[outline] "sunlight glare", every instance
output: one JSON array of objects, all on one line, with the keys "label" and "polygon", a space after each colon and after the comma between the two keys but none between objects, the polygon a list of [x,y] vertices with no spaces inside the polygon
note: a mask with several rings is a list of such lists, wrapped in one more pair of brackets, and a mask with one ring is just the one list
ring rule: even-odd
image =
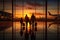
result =
[{"label": "sunlight glare", "polygon": [[28,21],[28,31],[30,31],[30,25]]},{"label": "sunlight glare", "polygon": [[26,10],[24,10],[24,17],[27,15],[30,19],[31,16],[30,11]]}]

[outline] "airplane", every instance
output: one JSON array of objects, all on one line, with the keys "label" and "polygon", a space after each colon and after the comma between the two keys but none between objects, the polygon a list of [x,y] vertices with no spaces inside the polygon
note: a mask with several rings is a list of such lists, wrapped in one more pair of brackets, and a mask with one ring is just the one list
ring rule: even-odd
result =
[{"label": "airplane", "polygon": [[55,16],[54,20],[56,21],[60,21],[60,14],[54,14],[56,15],[51,14],[48,10],[49,15],[54,16]]},{"label": "airplane", "polygon": [[51,14],[48,10],[49,15],[54,16],[55,16],[53,23],[49,24],[49,28],[52,24],[60,24],[60,13],[59,15],[57,14],[55,15]]},{"label": "airplane", "polygon": [[3,16],[4,17],[3,20],[4,20],[5,16],[6,17],[9,18],[11,17],[11,13],[6,12],[2,11],[0,11],[0,27],[0,31],[2,31],[6,29],[11,27],[12,26],[12,22],[8,21],[10,22],[6,21],[2,21],[1,20],[2,19],[1,16]]},{"label": "airplane", "polygon": [[51,14],[48,10],[49,15],[54,16],[60,16],[60,14],[53,14],[55,15]]},{"label": "airplane", "polygon": [[[5,11],[0,11],[0,19],[8,19],[12,19],[12,13],[4,12]],[[3,15],[3,18],[2,17]]]}]

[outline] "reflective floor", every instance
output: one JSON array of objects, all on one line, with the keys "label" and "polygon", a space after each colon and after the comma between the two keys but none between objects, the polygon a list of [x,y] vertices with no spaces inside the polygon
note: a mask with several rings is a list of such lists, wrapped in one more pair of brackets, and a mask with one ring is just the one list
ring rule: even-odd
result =
[{"label": "reflective floor", "polygon": [[[47,31],[49,31],[47,32],[48,34],[47,34],[47,38],[48,40],[57,40],[57,26],[58,24],[52,24],[52,25],[50,25],[50,27],[49,27],[49,24],[53,23],[53,22],[47,22],[47,26],[48,28]],[[6,23],[4,22],[5,24],[7,24],[8,27],[3,30],[0,29],[1,31],[0,31],[0,39],[3,40],[3,37],[5,40],[12,40],[12,25],[9,25],[9,24],[12,24],[12,22],[8,22]],[[26,40],[24,39],[25,37],[24,35],[25,33],[23,33],[23,36],[21,37],[21,35],[20,35],[21,25],[20,22],[13,22],[13,38],[14,40]],[[45,37],[45,22],[37,22],[37,31],[35,32],[36,33],[35,35],[37,36],[35,38],[36,40],[44,40]],[[30,27],[29,23],[28,23],[28,31]],[[31,40],[31,36],[29,35],[29,40]],[[6,26],[6,25],[1,25],[1,26]],[[60,28],[59,28],[59,32],[60,32]],[[3,23],[3,22],[0,22],[0,23]],[[60,27],[60,24],[59,27]],[[24,32],[26,32],[24,31]],[[7,23],[8,23],[8,24]],[[60,35],[60,34],[59,34]]]}]

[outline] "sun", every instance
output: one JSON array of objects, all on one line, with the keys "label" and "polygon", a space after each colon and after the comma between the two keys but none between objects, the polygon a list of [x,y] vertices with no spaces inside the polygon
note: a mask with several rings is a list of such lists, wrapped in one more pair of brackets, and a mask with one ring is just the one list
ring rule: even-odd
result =
[{"label": "sun", "polygon": [[25,10],[24,13],[24,17],[27,15],[30,19],[31,15],[29,11]]}]

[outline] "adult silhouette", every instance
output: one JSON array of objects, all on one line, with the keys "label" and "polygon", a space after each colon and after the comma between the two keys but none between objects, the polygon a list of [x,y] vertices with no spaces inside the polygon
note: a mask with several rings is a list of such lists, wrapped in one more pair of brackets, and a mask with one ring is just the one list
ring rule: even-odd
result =
[{"label": "adult silhouette", "polygon": [[31,19],[31,21],[32,23],[36,21],[36,16],[35,18],[34,14],[32,14]]},{"label": "adult silhouette", "polygon": [[33,32],[35,27],[36,18],[33,13],[31,17],[31,18],[32,30]]},{"label": "adult silhouette", "polygon": [[25,38],[25,40],[29,40],[29,34],[27,29],[28,21],[29,23],[29,18],[26,14],[25,18],[26,26]]},{"label": "adult silhouette", "polygon": [[29,20],[29,18],[26,14],[25,18],[26,26],[26,30],[27,32],[27,27]]},{"label": "adult silhouette", "polygon": [[32,30],[31,31],[31,40],[35,40],[35,28],[36,24],[35,26],[36,18],[34,15],[35,14],[32,14],[31,19]]}]

